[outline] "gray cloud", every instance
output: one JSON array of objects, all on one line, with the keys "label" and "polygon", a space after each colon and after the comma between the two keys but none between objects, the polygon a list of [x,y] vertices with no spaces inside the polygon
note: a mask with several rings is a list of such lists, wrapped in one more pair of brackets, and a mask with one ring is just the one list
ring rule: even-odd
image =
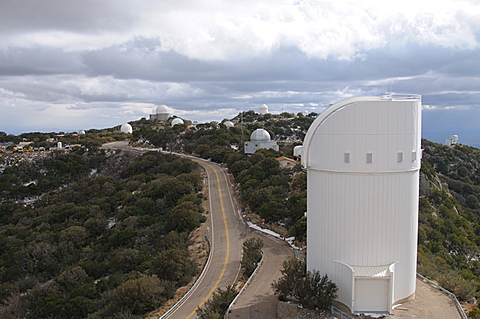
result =
[{"label": "gray cloud", "polygon": [[[221,119],[242,110],[254,109],[265,102],[273,112],[321,111],[327,105],[347,97],[362,95],[376,95],[391,91],[422,94],[424,104],[432,107],[425,111],[425,131],[436,136],[435,127],[460,127],[471,136],[480,135],[471,118],[478,115],[480,78],[480,5],[474,1],[443,1],[433,8],[419,3],[381,3],[364,0],[348,5],[336,1],[244,0],[239,2],[219,1],[214,5],[208,1],[170,0],[160,2],[140,1],[87,1],[68,2],[57,0],[37,1],[3,2],[0,17],[0,130],[20,132],[35,127],[26,123],[37,123],[38,128],[56,127],[65,130],[75,124],[84,129],[91,125],[107,126],[146,116],[158,104],[167,104],[186,117],[190,114],[200,120]],[[22,113],[22,122],[16,119]]]},{"label": "gray cloud", "polygon": [[131,28],[131,24],[135,21],[133,13],[135,8],[133,1],[123,1],[121,5],[117,1],[111,0],[100,1],[90,0],[75,1],[49,0],[38,1],[34,0],[24,0],[22,1],[2,1],[2,10],[0,10],[0,19],[1,33],[13,35],[23,33],[49,31],[57,31],[79,33],[87,32],[91,33],[95,33],[109,30],[114,31],[125,30]]}]

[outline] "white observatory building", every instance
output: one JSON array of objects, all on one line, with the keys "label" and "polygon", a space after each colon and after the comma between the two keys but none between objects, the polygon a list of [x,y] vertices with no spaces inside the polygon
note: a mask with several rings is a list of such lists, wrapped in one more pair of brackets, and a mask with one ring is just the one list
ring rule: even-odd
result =
[{"label": "white observatory building", "polygon": [[126,123],[121,126],[120,131],[125,133],[130,134],[133,132],[133,129],[131,125],[127,123]]},{"label": "white observatory building", "polygon": [[170,110],[167,106],[162,104],[157,107],[155,111],[155,114],[150,114],[150,120],[154,120],[159,121],[165,123],[168,119],[170,114]]},{"label": "white observatory building", "polygon": [[459,137],[457,136],[459,135],[453,135],[448,139],[446,141],[446,145],[449,146],[455,145],[458,144]]},{"label": "white observatory building", "polygon": [[234,127],[234,126],[233,122],[226,120],[228,121],[223,122],[223,124],[228,128],[230,128]]},{"label": "white observatory building", "polygon": [[180,118],[174,118],[171,123],[171,125],[172,127],[176,125],[180,125],[184,124],[184,121]]},{"label": "white observatory building", "polygon": [[259,113],[261,114],[265,114],[269,113],[268,108],[269,107],[265,104],[263,104],[259,106]]},{"label": "white observatory building", "polygon": [[337,300],[345,305],[354,313],[391,313],[393,305],[414,298],[416,275],[418,216],[419,176],[421,160],[421,97],[417,95],[390,95],[379,97],[357,97],[344,100],[332,105],[319,115],[307,132],[302,151],[302,164],[307,170],[307,269],[326,273],[339,288]]},{"label": "white observatory building", "polygon": [[278,152],[279,147],[275,141],[271,141],[270,134],[264,129],[257,129],[251,134],[250,141],[244,143],[245,154],[249,155],[253,155],[257,149],[273,149]]}]

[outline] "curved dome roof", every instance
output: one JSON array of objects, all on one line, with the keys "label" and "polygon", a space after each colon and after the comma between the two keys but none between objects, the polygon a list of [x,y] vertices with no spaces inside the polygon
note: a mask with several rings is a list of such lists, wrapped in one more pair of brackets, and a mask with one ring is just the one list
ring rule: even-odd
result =
[{"label": "curved dome roof", "polygon": [[233,122],[229,121],[225,121],[223,124],[228,128],[230,128],[234,126]]},{"label": "curved dome roof", "polygon": [[170,112],[170,110],[166,105],[162,104],[163,105],[159,105],[156,109],[156,114],[169,114]]},{"label": "curved dome roof", "polygon": [[271,137],[269,133],[264,129],[256,129],[251,135],[251,141],[267,141],[267,142],[271,140]]},{"label": "curved dome roof", "polygon": [[259,113],[263,114],[268,113],[268,106],[265,104],[263,104],[259,106]]},{"label": "curved dome roof", "polygon": [[133,130],[131,125],[127,123],[123,124],[121,127],[121,131],[125,133],[132,133]]},{"label": "curved dome roof", "polygon": [[172,127],[178,124],[184,124],[184,121],[183,120],[179,118],[176,118],[172,120],[171,125]]}]

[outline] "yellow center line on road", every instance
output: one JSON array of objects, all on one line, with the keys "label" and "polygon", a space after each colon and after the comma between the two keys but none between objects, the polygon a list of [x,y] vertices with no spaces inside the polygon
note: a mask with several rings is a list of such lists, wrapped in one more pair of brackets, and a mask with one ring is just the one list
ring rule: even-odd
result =
[{"label": "yellow center line on road", "polygon": [[[211,168],[215,174],[216,179],[218,187],[218,193],[221,209],[223,220],[226,238],[226,244],[227,246],[225,260],[220,274],[217,280],[211,290],[198,306],[197,308],[201,308],[203,305],[211,296],[217,288],[226,270],[227,265],[229,257],[229,249],[230,251],[229,242],[229,235],[224,207],[220,185],[220,182],[217,171],[210,165],[202,161],[203,164]],[[186,318],[187,319],[191,318],[196,312],[196,309],[190,313]],[[192,159],[197,162],[201,162],[194,159]],[[213,234],[213,228],[212,231]],[[210,199],[211,201],[211,196]]]}]

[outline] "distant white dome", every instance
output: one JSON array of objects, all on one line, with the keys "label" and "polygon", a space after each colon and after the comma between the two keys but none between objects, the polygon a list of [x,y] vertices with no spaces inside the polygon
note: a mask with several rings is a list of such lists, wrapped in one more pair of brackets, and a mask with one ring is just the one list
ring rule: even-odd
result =
[{"label": "distant white dome", "polygon": [[306,116],[310,113],[306,110],[301,113],[305,116]]},{"label": "distant white dome", "polygon": [[162,104],[163,105],[159,105],[156,109],[156,114],[169,114],[170,112],[170,110],[166,105]]},{"label": "distant white dome", "polygon": [[84,135],[87,133],[83,130],[81,130],[77,133],[80,135]]},{"label": "distant white dome", "polygon": [[293,151],[293,155],[297,157],[300,156],[301,156],[303,147],[302,145],[297,145],[299,146],[295,146]]},{"label": "distant white dome", "polygon": [[176,118],[172,120],[171,125],[172,127],[178,124],[184,124],[184,121],[183,120],[179,118]]},{"label": "distant white dome", "polygon": [[230,128],[234,126],[233,122],[229,121],[225,121],[223,124],[228,128]]},{"label": "distant white dome", "polygon": [[126,123],[121,126],[121,132],[128,133],[132,133],[133,131],[132,126],[130,124]]},{"label": "distant white dome", "polygon": [[259,106],[259,112],[260,114],[264,114],[268,113],[268,106],[265,104],[263,104]]},{"label": "distant white dome", "polygon": [[264,129],[256,129],[251,135],[251,136],[250,140],[253,141],[267,141],[267,142],[271,140],[271,137],[269,133]]}]

